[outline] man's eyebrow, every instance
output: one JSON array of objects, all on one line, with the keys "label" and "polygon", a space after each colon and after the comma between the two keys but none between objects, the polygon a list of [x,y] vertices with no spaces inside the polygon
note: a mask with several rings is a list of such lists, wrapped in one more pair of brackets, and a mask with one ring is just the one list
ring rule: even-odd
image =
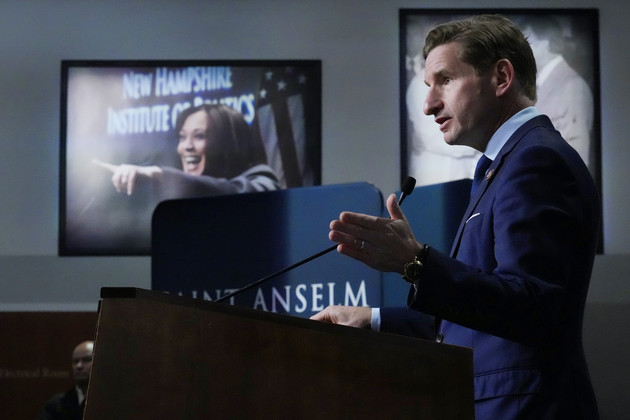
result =
[{"label": "man's eyebrow", "polygon": [[426,72],[426,68],[425,71],[425,76],[424,81],[425,85],[430,86],[430,82],[429,84],[426,77],[429,73],[431,75],[433,79],[437,79],[438,80],[442,79],[446,77],[452,77],[449,72],[445,69],[442,69],[435,72],[430,73]]},{"label": "man's eyebrow", "polygon": [[434,73],[434,76],[437,78],[452,77],[450,72],[445,69],[442,69]]}]

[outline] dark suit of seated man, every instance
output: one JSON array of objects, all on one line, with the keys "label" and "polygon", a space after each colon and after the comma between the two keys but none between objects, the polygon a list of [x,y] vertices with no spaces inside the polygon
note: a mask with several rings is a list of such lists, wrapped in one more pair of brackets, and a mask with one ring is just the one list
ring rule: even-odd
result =
[{"label": "dark suit of seated man", "polygon": [[40,420],[79,420],[83,418],[83,414],[88,382],[91,371],[94,342],[90,341],[85,341],[76,346],[72,355],[72,369],[75,385],[65,393],[60,393],[55,395],[46,403],[40,416]]}]

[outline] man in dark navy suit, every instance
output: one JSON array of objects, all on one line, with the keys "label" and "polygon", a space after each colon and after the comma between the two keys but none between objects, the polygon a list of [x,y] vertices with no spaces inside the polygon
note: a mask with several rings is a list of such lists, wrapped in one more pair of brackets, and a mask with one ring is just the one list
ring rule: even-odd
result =
[{"label": "man in dark navy suit", "polygon": [[426,61],[425,81],[429,88],[423,112],[434,117],[448,144],[469,146],[483,153],[476,175],[471,200],[457,233],[450,255],[446,255],[417,240],[393,195],[386,201],[391,219],[347,212],[331,223],[330,239],[338,243],[338,251],[381,271],[399,272],[411,284],[407,308],[360,308],[332,306],[315,315],[313,319],[422,337],[473,348],[475,405],[476,419],[598,419],[597,408],[583,352],[582,323],[585,302],[599,236],[600,206],[597,189],[582,159],[554,128],[548,117],[536,110],[536,64],[528,42],[513,22],[500,16],[483,15],[441,25],[428,34],[424,50]]}]

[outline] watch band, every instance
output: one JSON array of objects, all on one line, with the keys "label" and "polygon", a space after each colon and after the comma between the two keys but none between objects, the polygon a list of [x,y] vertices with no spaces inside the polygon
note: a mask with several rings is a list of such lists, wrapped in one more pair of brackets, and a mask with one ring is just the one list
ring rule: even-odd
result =
[{"label": "watch band", "polygon": [[428,252],[429,248],[428,244],[424,243],[422,247],[417,256],[418,260],[424,265]]}]

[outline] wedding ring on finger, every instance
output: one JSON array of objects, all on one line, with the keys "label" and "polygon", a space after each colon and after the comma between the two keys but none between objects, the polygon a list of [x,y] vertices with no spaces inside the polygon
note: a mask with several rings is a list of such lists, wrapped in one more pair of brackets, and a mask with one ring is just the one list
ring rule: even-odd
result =
[{"label": "wedding ring on finger", "polygon": [[361,240],[360,243],[358,250],[360,251],[364,249],[366,244],[367,243],[363,240]]}]

